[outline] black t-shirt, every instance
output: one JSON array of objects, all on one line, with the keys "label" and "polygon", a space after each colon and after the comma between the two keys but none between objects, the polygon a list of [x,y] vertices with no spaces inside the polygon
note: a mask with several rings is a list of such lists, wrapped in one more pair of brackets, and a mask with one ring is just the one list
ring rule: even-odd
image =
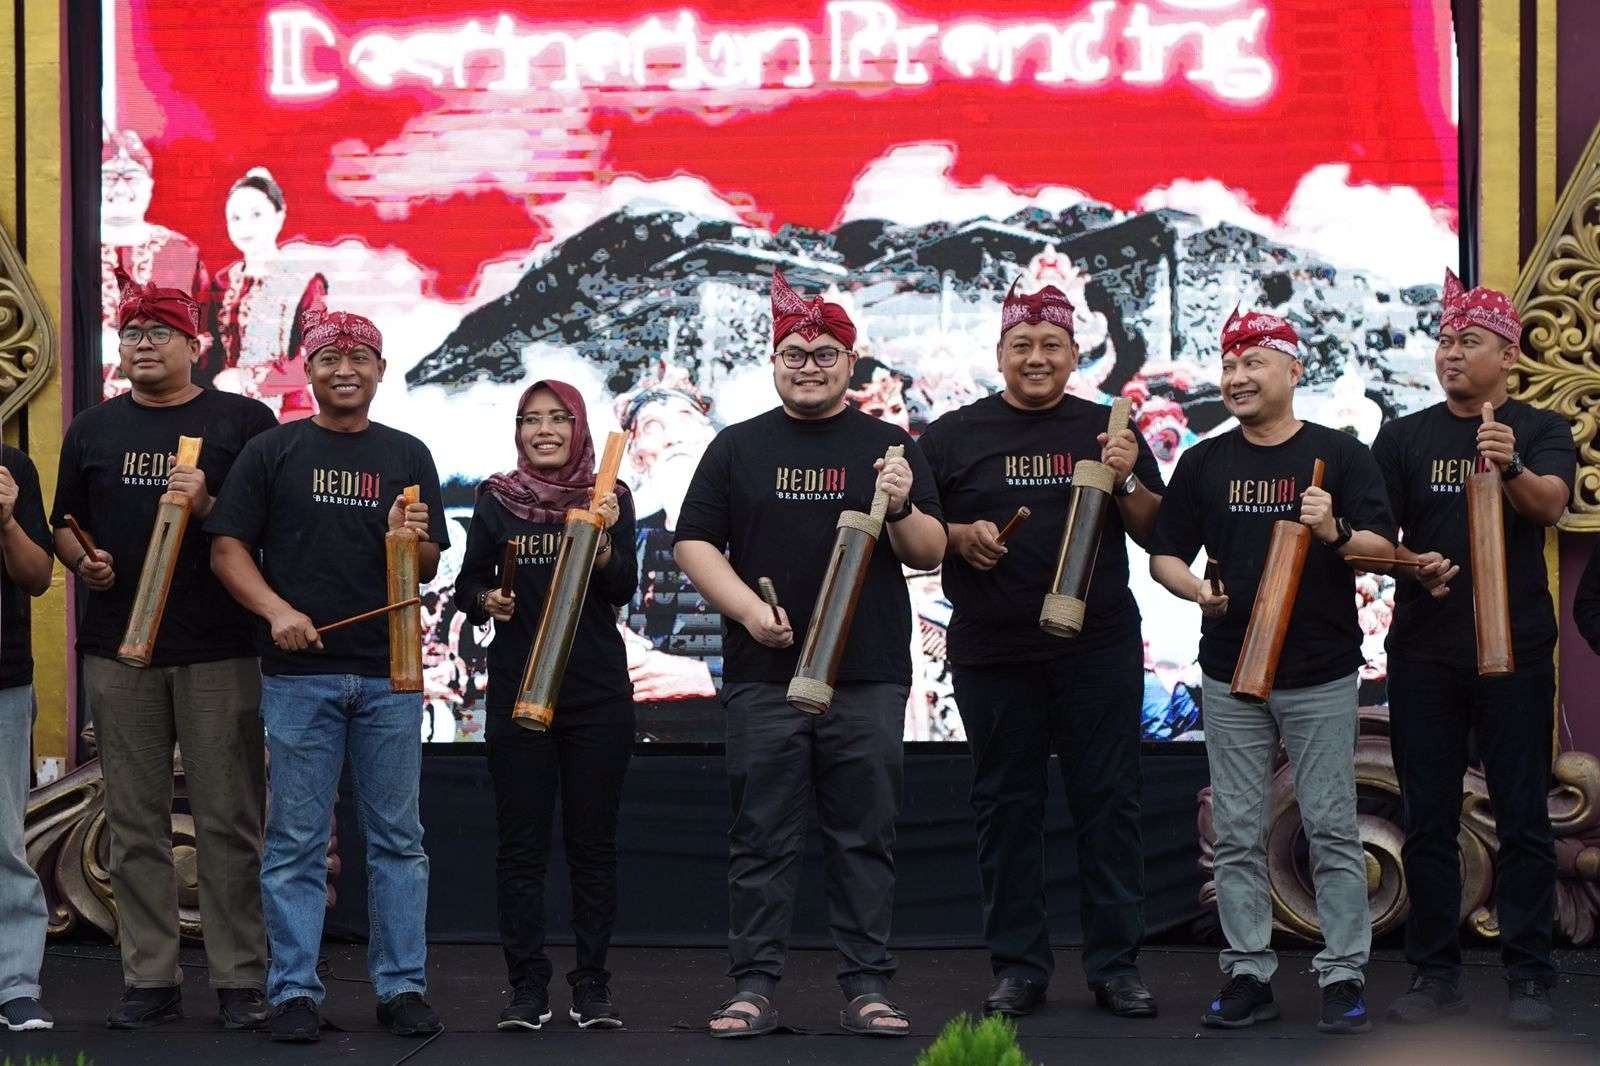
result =
[{"label": "black t-shirt", "polygon": [[[1387,646],[1392,657],[1471,668],[1476,666],[1476,635],[1464,482],[1474,469],[1481,416],[1458,417],[1443,402],[1382,426],[1373,448],[1405,546],[1416,553],[1437,551],[1462,567],[1445,598],[1435,598],[1412,579],[1396,582],[1394,615]],[[1507,576],[1514,654],[1521,667],[1549,661],[1558,636],[1544,559],[1544,527],[1521,516],[1507,499],[1503,505]],[[1498,408],[1495,418],[1511,427],[1522,462],[1536,475],[1559,475],[1571,491],[1575,476],[1576,453],[1569,425],[1560,416],[1511,399]]]},{"label": "black t-shirt", "polygon": [[[387,599],[386,531],[388,513],[397,496],[409,485],[420,485],[420,499],[430,510],[430,539],[444,549],[450,543],[436,469],[426,446],[414,436],[376,422],[355,433],[334,432],[306,419],[280,426],[254,439],[241,456],[205,527],[210,535],[236,537],[257,549],[263,576],[276,593],[319,626],[384,605]],[[263,673],[302,675],[350,674],[380,678],[389,674],[388,618],[382,616],[326,634],[322,639],[324,650],[289,653],[276,650],[264,625],[259,626]]]},{"label": "black t-shirt", "polygon": [[[786,683],[792,678],[828,564],[839,514],[844,510],[869,511],[877,475],[872,466],[892,444],[903,445],[913,474],[911,500],[922,512],[941,518],[933,475],[919,448],[903,430],[852,408],[820,421],[794,418],[778,408],[721,431],[704,453],[688,491],[676,530],[675,543],[700,539],[728,552],[733,569],[754,590],[761,575],[771,578],[795,633],[793,646],[774,650],[756,642],[741,625],[725,617],[724,683],[755,682]],[[910,683],[911,612],[906,582],[886,526],[878,540],[836,679],[840,682]]]},{"label": "black t-shirt", "polygon": [[[206,388],[186,404],[169,407],[145,407],[128,394],[112,398],[75,416],[63,439],[51,526],[63,529],[67,513],[74,516],[99,547],[112,555],[116,583],[104,594],[83,589],[84,614],[77,631],[78,651],[113,658],[124,636],[154,522],[180,435],[203,438],[199,463],[211,496],[219,496],[247,442],[277,425],[271,410],[257,400]],[[210,543],[200,520],[191,518],[185,533],[151,660],[153,668],[255,655],[251,618],[228,594],[209,568]]]},{"label": "black t-shirt", "polygon": [[[15,584],[8,570],[0,564],[0,690],[30,684],[33,678],[33,662],[31,652],[31,596]],[[39,479],[35,465],[27,454],[9,445],[0,445],[0,466],[6,467],[17,486],[18,494],[14,509],[15,520],[29,539],[52,555],[52,537],[45,519]]]},{"label": "black t-shirt", "polygon": [[[1307,421],[1288,441],[1268,447],[1250,443],[1239,429],[1199,442],[1182,455],[1162,501],[1152,554],[1173,555],[1191,564],[1202,546],[1219,564],[1230,607],[1224,618],[1203,620],[1199,656],[1205,675],[1227,682],[1234,674],[1264,565],[1275,521],[1298,521],[1301,495],[1310,486],[1315,459],[1325,460],[1324,488],[1332,497],[1335,516],[1343,517],[1355,531],[1371,531],[1393,541],[1395,532],[1380,474],[1370,452],[1354,436]],[[1334,549],[1312,537],[1275,680],[1275,688],[1300,688],[1331,682],[1352,673],[1363,663],[1353,570]]]},{"label": "black t-shirt", "polygon": [[[478,593],[488,588],[498,589],[504,545],[515,538],[518,548],[515,584],[516,607],[509,622],[496,621],[488,652],[489,672],[486,708],[491,715],[509,715],[517,697],[531,647],[535,639],[563,538],[563,523],[534,523],[512,515],[490,494],[480,493],[468,532],[464,556],[456,584],[457,600],[473,625],[482,625],[490,618],[478,605]],[[618,720],[631,716],[632,688],[623,641],[618,628],[618,610],[629,602],[638,583],[637,561],[631,550],[634,522],[632,494],[619,494],[619,518],[609,531],[613,545],[610,561],[592,573],[557,702],[557,714],[565,715],[601,704],[621,710]]]},{"label": "black t-shirt", "polygon": [[[1066,517],[1074,462],[1099,459],[1109,408],[1071,395],[1046,411],[1022,411],[995,394],[940,417],[918,440],[934,473],[947,522],[968,523],[986,519],[1002,527],[1021,505],[1031,508],[1032,514],[1007,540],[1008,553],[991,571],[976,570],[954,552],[945,557],[942,586],[954,609],[948,635],[948,656],[955,665],[973,665],[1044,660],[1096,651],[1139,636],[1140,615],[1129,585],[1125,531],[1118,508],[1111,507],[1095,562],[1082,634],[1069,641],[1045,633],[1038,625],[1039,606],[1049,589]],[[1144,485],[1159,495],[1164,487],[1155,457],[1136,430],[1140,448],[1134,471]]]}]

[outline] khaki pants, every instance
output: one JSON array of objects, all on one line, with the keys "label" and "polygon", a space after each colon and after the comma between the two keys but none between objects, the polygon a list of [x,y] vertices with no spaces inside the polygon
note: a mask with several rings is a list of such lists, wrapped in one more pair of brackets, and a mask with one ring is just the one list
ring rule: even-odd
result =
[{"label": "khaki pants", "polygon": [[212,987],[265,989],[266,949],[259,881],[263,830],[265,768],[258,660],[243,658],[165,668],[134,668],[103,657],[85,655],[83,672],[102,762],[110,840],[110,877],[117,907],[124,981],[130,988],[180,985],[177,883],[170,844],[175,742],[180,747],[195,830],[200,908]]}]

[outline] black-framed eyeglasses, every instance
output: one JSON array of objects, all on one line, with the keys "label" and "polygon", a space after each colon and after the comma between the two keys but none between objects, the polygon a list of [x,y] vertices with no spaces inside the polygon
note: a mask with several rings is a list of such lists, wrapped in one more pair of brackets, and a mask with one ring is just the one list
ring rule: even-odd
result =
[{"label": "black-framed eyeglasses", "polygon": [[556,412],[548,415],[543,415],[534,413],[517,415],[515,421],[518,426],[532,426],[538,428],[547,424],[551,427],[557,429],[572,425],[575,420],[572,414],[564,412]]},{"label": "black-framed eyeglasses", "polygon": [[145,328],[134,326],[129,326],[120,330],[118,335],[120,345],[124,347],[135,347],[143,340],[148,338],[152,344],[158,346],[166,344],[178,331],[166,326],[156,326]]},{"label": "black-framed eyeglasses", "polygon": [[794,346],[788,346],[775,353],[776,358],[780,359],[786,368],[796,370],[803,368],[808,360],[813,361],[819,369],[828,369],[834,366],[841,357],[848,354],[846,350],[830,346],[809,350]]}]

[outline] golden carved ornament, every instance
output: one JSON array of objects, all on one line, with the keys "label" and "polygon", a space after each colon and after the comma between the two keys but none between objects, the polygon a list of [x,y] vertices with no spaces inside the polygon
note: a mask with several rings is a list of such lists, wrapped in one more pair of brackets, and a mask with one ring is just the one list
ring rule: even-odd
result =
[{"label": "golden carved ornament", "polygon": [[57,344],[54,327],[40,295],[8,233],[0,225],[0,423],[4,423],[46,383],[56,363]]},{"label": "golden carved ornament", "polygon": [[1578,476],[1572,500],[1559,528],[1571,531],[1600,532],[1600,383],[1600,128],[1598,124],[1541,240],[1523,270],[1514,300],[1521,312],[1524,331],[1522,353],[1511,377],[1511,395],[1540,407],[1552,410],[1571,422],[1578,453]]}]

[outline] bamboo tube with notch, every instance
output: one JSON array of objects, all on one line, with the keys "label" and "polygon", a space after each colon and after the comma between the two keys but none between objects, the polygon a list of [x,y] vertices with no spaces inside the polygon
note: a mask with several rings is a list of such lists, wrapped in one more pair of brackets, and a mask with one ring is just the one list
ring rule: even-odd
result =
[{"label": "bamboo tube with notch", "polygon": [[[1082,631],[1089,591],[1104,525],[1113,504],[1115,473],[1110,466],[1095,460],[1082,460],[1073,464],[1068,500],[1068,510],[1058,551],[1055,570],[1039,616],[1039,625],[1046,633],[1066,639],[1075,638]],[[1120,396],[1112,405],[1107,427],[1108,440],[1126,429],[1131,415],[1131,401]]]},{"label": "bamboo tube with notch", "polygon": [[[1311,538],[1310,528],[1299,521],[1278,520],[1273,525],[1267,553],[1230,690],[1235,698],[1264,703],[1271,693],[1298,591]],[[1311,487],[1322,487],[1325,470],[1324,460],[1318,458],[1314,463]]]},{"label": "bamboo tube with notch", "polygon": [[[1469,475],[1465,486],[1478,672],[1479,676],[1498,677],[1514,673],[1515,666],[1509,604],[1504,517],[1503,484],[1499,472],[1480,453],[1474,474]],[[1485,403],[1482,416],[1485,424],[1494,423],[1492,407]]]},{"label": "bamboo tube with notch", "polygon": [[[392,603],[416,599],[416,605],[390,612],[388,626],[391,682],[392,691],[399,693],[421,692],[423,688],[421,642],[419,536],[413,529],[388,530],[385,536],[387,572],[387,602]],[[403,494],[406,504],[417,503],[420,497],[420,485],[412,485],[404,489]]]},{"label": "bamboo tube with notch", "polygon": [[[146,667],[150,664],[191,512],[191,501],[187,495],[169,490],[160,497],[156,517],[143,562],[135,595],[123,638],[117,652],[117,660],[129,666]],[[173,466],[196,466],[201,453],[202,438],[179,436]]]}]

